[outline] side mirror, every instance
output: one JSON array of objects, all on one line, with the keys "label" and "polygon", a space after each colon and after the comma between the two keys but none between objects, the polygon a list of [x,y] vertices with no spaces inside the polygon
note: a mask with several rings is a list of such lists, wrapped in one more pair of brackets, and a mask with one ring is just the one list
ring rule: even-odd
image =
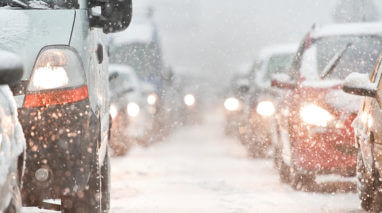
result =
[{"label": "side mirror", "polygon": [[375,84],[371,83],[369,78],[369,74],[363,74],[354,72],[347,76],[344,82],[343,87],[343,91],[347,93],[355,95],[372,97],[376,97],[377,92],[377,88]]},{"label": "side mirror", "polygon": [[23,66],[18,56],[8,52],[0,50],[0,85],[11,85],[17,83],[22,78],[23,72]]},{"label": "side mirror", "polygon": [[[104,33],[110,33],[122,31],[126,29],[130,25],[132,17],[132,0],[110,0],[106,1],[102,0],[92,0],[90,4],[92,9],[90,13],[90,26],[97,28],[102,28]],[[95,12],[96,7],[100,7],[101,11]]]},{"label": "side mirror", "polygon": [[271,76],[271,86],[274,87],[282,89],[294,89],[296,88],[296,84],[293,82],[292,82],[291,78],[288,74],[282,73],[276,73]]}]

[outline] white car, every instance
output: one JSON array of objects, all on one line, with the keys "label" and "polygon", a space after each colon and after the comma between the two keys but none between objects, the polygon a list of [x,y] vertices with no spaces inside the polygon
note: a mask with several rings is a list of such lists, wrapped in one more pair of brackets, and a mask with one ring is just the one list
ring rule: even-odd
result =
[{"label": "white car", "polygon": [[[131,22],[132,5],[131,0],[112,0],[108,1],[96,0],[0,0],[0,48],[20,55],[24,68],[24,74],[19,82],[11,87],[16,101],[20,120],[27,143],[26,166],[22,194],[24,206],[33,206],[66,212],[107,212],[109,208],[110,189],[108,144],[110,123],[109,116],[107,39],[105,34],[125,30]],[[61,200],[60,204],[47,202],[53,199]]]},{"label": "white car", "polygon": [[17,117],[17,108],[12,93],[7,84],[11,84],[17,82],[21,77],[23,70],[18,58],[13,54],[4,51],[0,51],[0,212],[20,212],[21,204],[21,193],[20,195],[21,183],[24,170],[25,149],[26,147],[24,135],[20,124]]},{"label": "white car", "polygon": [[[109,69],[110,74],[109,74],[111,101],[110,113],[112,118],[111,139],[111,146],[115,155],[124,155],[132,145],[138,143],[143,143],[147,140],[146,135],[147,130],[151,128],[153,124],[152,117],[146,109],[148,100],[143,91],[142,83],[138,78],[135,71],[132,67],[125,65],[116,65],[112,64]],[[156,102],[158,97],[156,96],[150,98],[149,102]],[[151,100],[152,98],[156,100]]]},{"label": "white car", "polygon": [[265,156],[272,146],[273,137],[275,133],[275,124],[274,115],[278,107],[279,97],[283,95],[271,87],[271,77],[274,75],[283,75],[289,78],[289,70],[292,60],[296,53],[298,45],[296,44],[282,44],[284,45],[279,45],[268,47],[262,50],[260,54],[259,59],[254,68],[253,73],[255,76],[251,84],[250,99],[250,107],[248,116],[249,126],[247,132],[250,134],[245,136],[243,140],[249,148],[249,151],[251,155],[256,157]]}]

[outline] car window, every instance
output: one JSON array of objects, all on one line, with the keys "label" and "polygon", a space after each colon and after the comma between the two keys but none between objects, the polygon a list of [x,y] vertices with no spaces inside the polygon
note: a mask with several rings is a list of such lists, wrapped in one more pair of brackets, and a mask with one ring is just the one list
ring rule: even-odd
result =
[{"label": "car window", "polygon": [[[336,36],[334,37],[329,37],[316,40],[308,50],[304,54],[301,70],[301,74],[306,78],[312,80],[317,80],[326,67],[335,56],[342,51],[347,44],[351,46],[346,50],[335,69],[325,79],[343,79],[351,73],[355,71],[361,73],[370,73],[372,72],[382,46],[382,42],[380,38],[369,36]],[[305,70],[306,66],[305,65],[309,64],[309,70]]]},{"label": "car window", "polygon": [[271,78],[272,74],[279,73],[284,73],[289,71],[290,70],[290,66],[294,55],[292,54],[282,54],[278,55],[275,55],[271,57],[270,58],[268,64],[266,75],[264,76],[266,80],[269,80]]}]

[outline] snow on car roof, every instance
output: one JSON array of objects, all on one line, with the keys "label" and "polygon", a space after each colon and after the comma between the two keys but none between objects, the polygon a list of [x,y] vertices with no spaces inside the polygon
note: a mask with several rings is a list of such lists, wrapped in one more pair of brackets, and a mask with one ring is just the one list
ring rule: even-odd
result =
[{"label": "snow on car roof", "polygon": [[265,60],[273,55],[291,54],[296,52],[298,47],[298,46],[297,42],[296,44],[287,44],[275,45],[267,47],[261,50],[260,54],[259,56],[260,60]]},{"label": "snow on car roof", "polygon": [[336,24],[328,25],[323,27],[319,27],[312,32],[311,35],[312,38],[316,38],[340,35],[382,35],[382,22],[372,22],[368,23],[354,23],[340,24]]}]

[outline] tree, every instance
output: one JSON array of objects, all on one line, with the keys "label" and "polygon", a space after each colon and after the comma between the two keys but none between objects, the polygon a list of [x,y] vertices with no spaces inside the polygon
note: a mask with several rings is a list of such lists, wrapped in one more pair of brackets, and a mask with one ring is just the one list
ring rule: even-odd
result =
[{"label": "tree", "polygon": [[379,19],[379,11],[375,8],[377,8],[374,2],[374,0],[339,0],[339,1],[334,11],[333,16],[334,21],[338,23],[357,22],[365,22],[378,21]]}]

